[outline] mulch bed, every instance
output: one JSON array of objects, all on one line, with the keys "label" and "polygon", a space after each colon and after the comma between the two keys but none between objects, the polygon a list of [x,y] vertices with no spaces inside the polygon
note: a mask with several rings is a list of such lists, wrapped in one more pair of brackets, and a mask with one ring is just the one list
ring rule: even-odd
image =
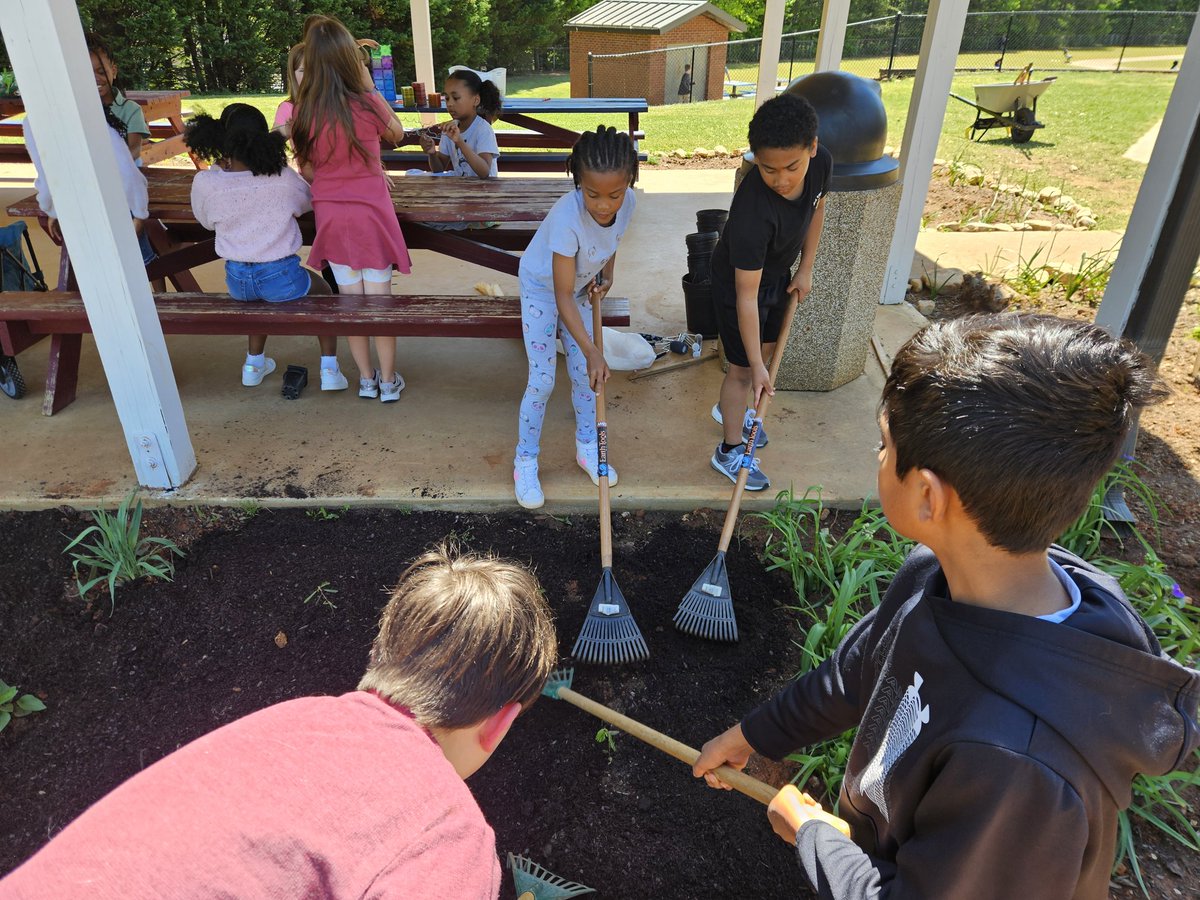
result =
[{"label": "mulch bed", "polygon": [[[0,874],[19,864],[86,807],[142,768],[205,732],[270,704],[298,696],[352,690],[361,672],[385,594],[408,560],[443,535],[535,564],[557,617],[562,653],[569,654],[598,581],[598,526],[595,517],[411,514],[396,510],[353,510],[324,522],[296,510],[263,511],[245,520],[234,511],[149,510],[146,533],[167,535],[189,546],[174,583],[134,584],[120,591],[111,618],[106,597],[89,611],[74,593],[63,545],[89,523],[86,515],[64,510],[0,515],[0,544],[13,551],[0,557],[0,634],[6,635],[2,678],[47,700],[48,711],[12,723],[0,737],[0,833]],[[611,753],[594,739],[601,722],[564,702],[542,699],[519,723],[472,785],[496,833],[499,852],[525,853],[557,874],[594,886],[607,896],[715,897],[750,891],[757,899],[806,897],[791,851],[771,833],[762,805],[740,794],[712,791],[693,779],[687,767],[621,733]],[[618,668],[579,667],[575,689],[697,747],[777,688],[799,667],[794,620],[785,608],[791,584],[777,573],[766,573],[748,545],[731,547],[729,566],[743,640],[730,646],[683,636],[670,623],[681,598],[714,554],[721,519],[705,514],[631,514],[615,519],[615,573],[652,650],[649,662]],[[766,766],[757,773],[778,786],[789,777],[785,767]],[[307,598],[322,583],[329,603]]]}]

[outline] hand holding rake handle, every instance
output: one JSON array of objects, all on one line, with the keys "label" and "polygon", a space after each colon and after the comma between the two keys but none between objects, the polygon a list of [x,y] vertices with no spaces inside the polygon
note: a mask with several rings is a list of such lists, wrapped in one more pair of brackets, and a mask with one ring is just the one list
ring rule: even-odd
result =
[{"label": "hand holding rake handle", "polygon": [[[675,739],[615,711],[572,690],[573,669],[561,669],[553,671],[542,694],[566,701],[692,767],[700,756],[699,751]],[[811,814],[823,819],[847,836],[851,834],[848,823],[823,811],[817,803],[805,794],[801,794],[793,785],[787,785],[782,791],[727,765],[723,765],[712,771],[724,782],[740,792],[768,806],[782,793],[787,792],[782,799],[791,799],[792,794],[800,794],[802,804],[815,808]]]}]

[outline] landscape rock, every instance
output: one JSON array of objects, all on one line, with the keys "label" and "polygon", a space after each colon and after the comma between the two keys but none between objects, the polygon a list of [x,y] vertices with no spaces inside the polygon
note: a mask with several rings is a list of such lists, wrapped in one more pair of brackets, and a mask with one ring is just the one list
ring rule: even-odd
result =
[{"label": "landscape rock", "polygon": [[1030,219],[1025,222],[1032,231],[1049,231],[1058,230],[1055,226],[1059,224],[1046,219]]},{"label": "landscape rock", "polygon": [[685,150],[681,148],[677,148],[671,152],[671,156],[681,159],[685,159],[689,157],[689,154]]},{"label": "landscape rock", "polygon": [[973,185],[982,185],[985,177],[983,171],[979,167],[972,165],[965,165],[961,171],[961,178],[966,184]]},{"label": "landscape rock", "polygon": [[1060,189],[1055,187],[1043,187],[1037,194],[1038,200],[1042,202],[1053,201],[1060,197],[1062,193]]},{"label": "landscape rock", "polygon": [[911,292],[918,293],[922,288],[922,282],[920,278],[911,278],[908,283],[908,287]]},{"label": "landscape rock", "polygon": [[732,155],[730,151],[723,145],[719,144],[713,147],[713,151],[716,155],[721,156],[728,156]]},{"label": "landscape rock", "polygon": [[932,300],[924,298],[917,301],[917,308],[919,312],[927,317],[933,313],[936,307],[936,303]]},{"label": "landscape rock", "polygon": [[693,150],[693,156],[700,158],[712,158],[717,154],[713,151],[703,147],[698,147]]},{"label": "landscape rock", "polygon": [[1096,227],[1097,221],[1093,218],[1086,216],[1080,216],[1075,221],[1075,227],[1083,229],[1091,229]]}]

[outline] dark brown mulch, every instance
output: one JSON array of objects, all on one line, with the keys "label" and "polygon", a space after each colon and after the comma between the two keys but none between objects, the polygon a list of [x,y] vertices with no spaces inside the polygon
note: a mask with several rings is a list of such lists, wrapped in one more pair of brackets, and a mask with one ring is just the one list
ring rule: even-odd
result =
[{"label": "dark brown mulch", "polygon": [[[12,550],[0,556],[0,634],[4,635],[3,679],[45,697],[48,711],[13,723],[1,736],[0,874],[14,867],[86,807],[142,768],[214,727],[273,703],[301,695],[352,690],[361,672],[386,588],[418,551],[445,535],[536,564],[555,611],[564,654],[570,651],[598,580],[597,520],[503,515],[406,514],[397,510],[355,510],[322,522],[298,510],[264,511],[244,521],[234,512],[150,510],[148,534],[182,535],[189,548],[173,584],[136,584],[121,591],[110,619],[106,600],[90,613],[74,594],[63,546],[87,524],[87,516],[66,510],[0,515],[0,545]],[[472,784],[498,837],[498,850],[528,854],[553,871],[619,897],[722,897],[751,890],[756,899],[806,897],[791,851],[770,832],[762,805],[740,794],[711,791],[692,779],[687,767],[621,734],[613,754],[594,740],[600,722],[564,702],[544,699],[524,718]],[[779,604],[790,595],[786,579],[766,572],[747,546],[731,550],[729,562],[743,640],[730,646],[683,636],[670,623],[680,599],[713,556],[720,520],[703,514],[618,517],[615,524],[617,578],[652,649],[649,662],[617,669],[589,667],[577,670],[575,689],[696,746],[734,721],[798,669],[794,620]],[[307,597],[322,583],[330,605]]]}]

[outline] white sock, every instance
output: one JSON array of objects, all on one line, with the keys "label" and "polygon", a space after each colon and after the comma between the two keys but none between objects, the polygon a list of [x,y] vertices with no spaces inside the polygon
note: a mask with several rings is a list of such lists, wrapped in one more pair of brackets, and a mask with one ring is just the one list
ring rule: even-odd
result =
[{"label": "white sock", "polygon": [[323,370],[339,371],[338,358],[335,356],[320,356],[320,368]]},{"label": "white sock", "polygon": [[265,368],[265,353],[254,355],[248,353],[246,359],[246,365],[253,366],[259,368]]}]

